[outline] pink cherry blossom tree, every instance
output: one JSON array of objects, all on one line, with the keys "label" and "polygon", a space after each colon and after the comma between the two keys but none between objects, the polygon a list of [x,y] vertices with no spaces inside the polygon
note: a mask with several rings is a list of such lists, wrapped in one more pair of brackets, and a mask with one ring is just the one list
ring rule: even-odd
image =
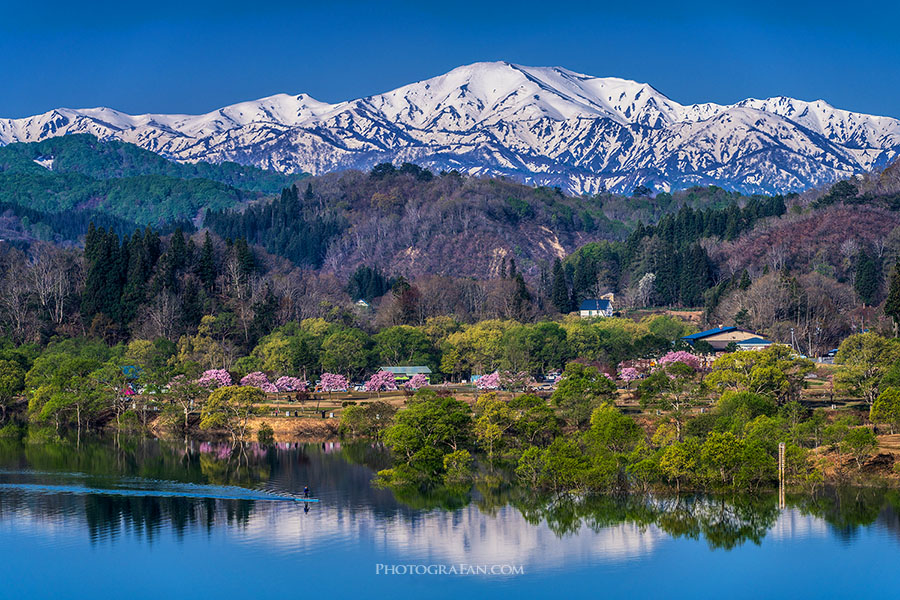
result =
[{"label": "pink cherry blossom tree", "polygon": [[524,391],[534,385],[534,380],[528,372],[523,371],[519,372],[505,371],[499,373],[499,384],[503,389],[513,391]]},{"label": "pink cherry blossom tree", "polygon": [[286,392],[305,392],[307,389],[307,382],[296,377],[286,376],[281,376],[276,380],[274,385],[279,391]]},{"label": "pink cherry blossom tree", "polygon": [[492,390],[499,389],[500,385],[500,374],[496,371],[493,373],[485,375],[479,378],[476,383],[476,387],[481,390]]},{"label": "pink cherry blossom tree", "polygon": [[349,382],[347,378],[341,375],[326,372],[321,375],[319,385],[321,390],[329,393],[341,391],[346,391],[349,387]]},{"label": "pink cherry blossom tree", "polygon": [[700,368],[701,364],[699,357],[689,352],[682,350],[669,352],[658,360],[659,366],[664,366],[676,362],[681,362],[696,370]]},{"label": "pink cherry blossom tree", "polygon": [[636,368],[632,367],[625,367],[620,370],[619,375],[620,379],[626,382],[627,388],[632,382],[641,378],[641,374]]},{"label": "pink cherry blossom tree", "polygon": [[[319,383],[320,390],[328,393],[330,398],[333,392],[345,391],[349,389],[349,380],[345,377],[341,375],[326,372],[321,375]],[[319,397],[316,395],[316,409],[318,412],[319,404]]]},{"label": "pink cherry blossom tree", "polygon": [[396,379],[394,374],[389,371],[379,371],[372,375],[365,385],[365,390],[369,392],[375,392],[380,396],[381,391],[393,391],[397,390]]},{"label": "pink cherry blossom tree", "polygon": [[408,381],[403,384],[403,387],[408,390],[413,391],[417,390],[428,385],[429,383],[428,377],[424,374],[418,373],[411,377]]},{"label": "pink cherry blossom tree", "polygon": [[255,387],[266,393],[277,393],[278,391],[277,387],[269,381],[266,375],[262,372],[256,371],[248,374],[240,380],[240,385],[243,386]]},{"label": "pink cherry blossom tree", "polygon": [[212,369],[204,372],[194,383],[201,387],[211,390],[232,385],[232,378],[229,372],[223,369]]}]

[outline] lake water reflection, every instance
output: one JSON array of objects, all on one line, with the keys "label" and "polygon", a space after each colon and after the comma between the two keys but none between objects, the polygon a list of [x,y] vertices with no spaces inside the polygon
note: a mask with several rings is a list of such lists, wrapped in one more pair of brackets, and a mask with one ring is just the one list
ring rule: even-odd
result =
[{"label": "lake water reflection", "polygon": [[[858,597],[862,592],[894,594],[900,579],[895,566],[900,555],[900,496],[894,491],[863,489],[828,490],[816,496],[789,498],[786,510],[778,510],[777,498],[659,497],[598,498],[579,501],[545,499],[487,478],[466,495],[398,495],[369,485],[375,471],[389,464],[384,450],[369,445],[307,444],[233,451],[229,445],[141,440],[115,445],[109,440],[96,440],[79,444],[0,440],[0,597],[35,598],[220,598],[329,596],[334,598],[367,597],[557,597],[563,593],[609,597]],[[515,566],[520,574],[386,575],[378,565]],[[305,505],[287,498],[299,494],[307,484],[321,503]]]}]

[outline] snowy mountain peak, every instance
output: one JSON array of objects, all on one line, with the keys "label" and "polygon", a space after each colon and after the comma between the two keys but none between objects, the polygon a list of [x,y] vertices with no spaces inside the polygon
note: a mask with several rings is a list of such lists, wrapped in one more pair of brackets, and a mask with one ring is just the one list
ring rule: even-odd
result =
[{"label": "snowy mountain peak", "polygon": [[119,138],[179,161],[233,161],[282,170],[318,173],[343,168],[368,168],[383,160],[412,161],[438,169],[456,169],[473,173],[505,175],[536,184],[559,185],[578,193],[605,189],[627,192],[640,183],[662,189],[711,183],[748,192],[792,191],[826,183],[887,164],[900,154],[900,120],[836,109],[821,99],[809,102],[785,97],[744,100],[730,106],[711,103],[681,105],[647,84],[614,77],[595,77],[559,67],[531,67],[505,62],[482,62],[459,67],[447,73],[369,97],[333,104],[321,102],[306,94],[281,94],[235,104],[201,115],[129,115],[109,108],[59,109],[24,119],[0,119],[0,143],[34,141],[70,133],[90,133],[102,139]]}]

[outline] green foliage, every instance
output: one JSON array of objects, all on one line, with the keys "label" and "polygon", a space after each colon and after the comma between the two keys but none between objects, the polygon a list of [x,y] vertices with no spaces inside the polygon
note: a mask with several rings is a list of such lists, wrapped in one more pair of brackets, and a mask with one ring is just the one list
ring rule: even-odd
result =
[{"label": "green foliage", "polygon": [[437,368],[431,342],[421,329],[406,325],[401,325],[383,329],[373,336],[374,346],[374,351],[380,366],[420,366],[425,365]]},{"label": "green foliage", "polygon": [[720,485],[725,486],[733,483],[734,478],[741,464],[743,445],[741,441],[730,432],[722,433],[714,432],[704,441],[700,449],[700,459],[707,472],[707,476],[717,481]]},{"label": "green foliage", "polygon": [[884,307],[884,311],[885,315],[892,319],[894,324],[895,330],[900,326],[900,259],[890,271],[887,296]]},{"label": "green foliage", "polygon": [[269,446],[274,444],[274,430],[267,422],[262,422],[257,430],[257,441],[260,445]]},{"label": "green foliage", "polygon": [[890,424],[892,434],[896,428],[900,427],[900,389],[893,387],[889,387],[882,391],[873,403],[870,409],[870,420],[874,423],[886,423]]},{"label": "green foliage", "polygon": [[396,415],[395,424],[384,432],[384,440],[392,448],[393,452],[411,468],[425,478],[431,478],[442,474],[444,467],[443,459],[444,455],[463,449],[468,444],[471,434],[471,412],[467,404],[452,398],[439,396],[431,390],[420,390],[411,400],[406,409]]},{"label": "green foliage", "polygon": [[513,426],[513,417],[508,403],[498,399],[496,393],[489,393],[481,396],[476,400],[473,431],[478,446],[487,454],[489,460],[493,459],[496,452],[503,449],[505,435]]},{"label": "green foliage", "polygon": [[555,413],[545,400],[532,394],[524,394],[509,400],[509,408],[513,424],[509,436],[512,442],[521,445],[528,445],[545,446],[557,436],[560,430]]},{"label": "green foliage", "polygon": [[371,303],[374,299],[382,296],[390,290],[393,284],[392,280],[383,275],[379,269],[361,265],[354,272],[348,281],[347,292],[352,301],[362,299]]},{"label": "green foliage", "polygon": [[33,159],[53,157],[53,173],[75,173],[100,180],[147,175],[162,175],[180,179],[204,179],[218,182],[237,188],[269,193],[274,193],[299,177],[294,174],[284,174],[229,162],[216,164],[206,163],[179,163],[168,160],[155,153],[124,142],[113,140],[101,141],[89,134],[70,134],[32,143],[16,143],[0,148],[0,172],[13,172],[37,174],[48,173],[45,168],[35,163]]},{"label": "green foliage", "polygon": [[374,439],[381,439],[385,430],[392,425],[397,409],[388,403],[381,401],[376,401],[360,405],[353,405],[345,407],[342,413],[339,428],[340,435],[350,437],[364,437]]},{"label": "green foliage", "polygon": [[872,256],[867,251],[862,251],[857,259],[857,263],[856,272],[854,280],[854,287],[861,301],[867,305],[872,305],[875,301],[880,288],[881,278],[878,266]]},{"label": "green foliage", "polygon": [[625,415],[614,406],[610,405],[605,405],[594,409],[590,421],[591,425],[589,439],[609,452],[618,453],[630,452],[638,442],[644,438],[644,433],[633,419]]},{"label": "green foliage", "polygon": [[677,442],[665,448],[660,458],[659,465],[660,471],[667,479],[674,481],[678,490],[684,485],[691,484],[696,480],[698,464],[700,460],[700,445],[696,438],[689,438],[683,441]]},{"label": "green foliage", "polygon": [[346,329],[331,334],[322,341],[321,362],[322,368],[328,372],[355,375],[360,375],[372,365],[371,339],[364,331],[357,329]]},{"label": "green foliage", "polygon": [[0,424],[6,420],[6,413],[8,408],[16,395],[24,390],[25,376],[25,371],[18,362],[5,359],[0,359],[0,412]]},{"label": "green foliage", "polygon": [[888,340],[874,333],[865,333],[848,336],[841,344],[835,357],[835,363],[843,366],[834,376],[836,386],[866,400],[871,405],[879,394],[882,377],[894,363],[900,360],[900,342],[894,339]]},{"label": "green foliage", "polygon": [[798,398],[801,391],[806,385],[805,376],[814,370],[814,364],[807,359],[795,357],[788,346],[774,345],[760,351],[741,351],[728,353],[713,362],[712,372],[703,379],[705,385],[718,391],[746,391],[775,399],[779,403],[785,403]]},{"label": "green foliage", "polygon": [[616,385],[595,367],[574,362],[567,365],[559,383],[551,398],[553,402],[558,408],[562,417],[572,425],[583,426],[587,424],[594,409],[605,403],[614,401],[616,394]]},{"label": "green foliage", "polygon": [[282,190],[281,196],[269,203],[252,205],[241,211],[222,210],[215,207],[207,212],[205,224],[222,237],[234,239],[241,238],[264,247],[268,252],[283,256],[298,265],[320,268],[328,245],[332,239],[346,229],[345,221],[336,214],[319,209],[306,194],[301,198],[298,187],[293,186]]},{"label": "green foliage", "polygon": [[563,368],[571,353],[567,343],[567,335],[565,329],[557,323],[549,322],[540,322],[535,324],[511,327],[504,332],[500,342],[502,349],[502,367],[512,373],[527,372],[535,376],[554,370]]},{"label": "green foliage", "polygon": [[244,386],[228,386],[214,390],[203,405],[201,412],[200,427],[204,429],[224,429],[230,434],[234,442],[243,442],[245,437],[250,418],[258,413],[257,404],[265,400],[265,395],[259,388]]},{"label": "green foliage", "polygon": [[846,434],[841,442],[842,450],[850,454],[857,463],[857,467],[861,469],[862,465],[862,460],[876,451],[878,447],[878,441],[872,430],[866,427],[851,428]]},{"label": "green foliage", "polygon": [[443,459],[444,477],[444,482],[449,485],[458,484],[470,480],[472,476],[473,464],[473,458],[468,450],[462,449],[446,454]]},{"label": "green foliage", "polygon": [[573,309],[565,274],[561,262],[558,258],[554,263],[553,267],[552,276],[551,301],[558,312],[565,314],[569,313]]},{"label": "green foliage", "polygon": [[643,407],[655,407],[667,411],[669,416],[675,422],[678,439],[682,438],[682,427],[686,418],[686,411],[700,400],[699,395],[699,375],[692,367],[680,362],[674,362],[657,369],[649,376],[642,380],[637,389],[637,393]]}]

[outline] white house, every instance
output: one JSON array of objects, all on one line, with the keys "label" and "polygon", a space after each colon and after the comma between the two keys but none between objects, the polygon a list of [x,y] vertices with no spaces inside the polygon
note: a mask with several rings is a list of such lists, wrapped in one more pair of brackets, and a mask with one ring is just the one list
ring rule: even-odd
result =
[{"label": "white house", "polygon": [[600,299],[587,299],[582,301],[579,307],[580,318],[611,317],[613,314],[613,309],[611,299],[605,298]]}]

